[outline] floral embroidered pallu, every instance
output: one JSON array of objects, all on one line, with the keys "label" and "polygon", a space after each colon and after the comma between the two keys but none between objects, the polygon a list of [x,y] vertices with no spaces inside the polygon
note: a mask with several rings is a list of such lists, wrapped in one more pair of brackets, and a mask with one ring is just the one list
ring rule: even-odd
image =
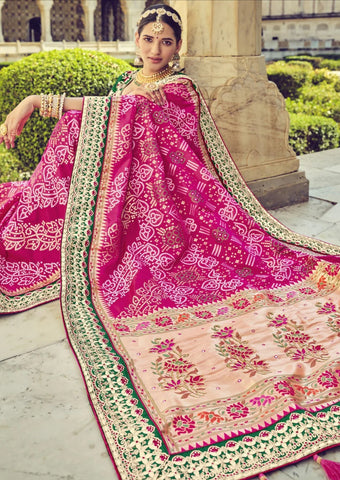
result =
[{"label": "floral embroidered pallu", "polygon": [[[340,248],[290,232],[261,207],[244,183],[218,133],[201,96],[189,78],[182,76],[168,79],[164,88],[168,101],[162,108],[139,96],[86,97],[82,114],[71,111],[59,122],[30,184],[2,186],[7,196],[3,244],[16,245],[24,228],[19,221],[18,206],[25,201],[27,212],[32,201],[21,198],[27,186],[45,214],[25,236],[16,252],[32,249],[32,269],[38,262],[43,276],[26,283],[29,302],[38,304],[56,296],[57,272],[61,268],[61,304],[68,336],[83,373],[91,403],[120,479],[242,479],[288,464],[340,443],[340,391]],[[25,253],[18,261],[13,253],[8,267],[2,253],[3,302],[9,312],[15,305],[25,306],[25,288],[12,273],[30,263]],[[40,251],[47,250],[55,223],[62,231],[62,241],[40,259]],[[56,190],[65,192],[65,198],[58,194],[51,204],[41,201],[46,188],[54,199]],[[29,237],[41,227],[43,241],[34,245]],[[36,290],[45,292],[32,301]],[[121,85],[131,80],[127,74]]]}]

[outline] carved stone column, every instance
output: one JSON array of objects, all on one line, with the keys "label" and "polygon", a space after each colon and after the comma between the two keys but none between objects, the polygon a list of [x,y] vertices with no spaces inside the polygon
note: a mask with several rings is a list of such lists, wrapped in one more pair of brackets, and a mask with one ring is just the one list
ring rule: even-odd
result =
[{"label": "carved stone column", "polygon": [[53,5],[53,0],[37,0],[37,3],[40,11],[41,17],[41,40],[49,42],[52,41],[51,30],[51,17],[50,15],[51,9]]},{"label": "carved stone column", "polygon": [[97,0],[85,0],[83,6],[85,14],[85,41],[95,42],[94,27],[94,12],[96,8],[97,4]]},{"label": "carved stone column", "polygon": [[289,116],[282,96],[275,85],[267,79],[264,58],[261,54],[261,26],[262,20],[260,0],[191,0],[183,1],[179,0],[171,2],[185,20],[184,27],[186,55],[184,61],[186,73],[198,82],[221,134],[237,166],[253,192],[266,208],[274,208],[308,200],[308,182],[303,172],[298,172],[299,162],[294,152],[288,143],[289,123]]},{"label": "carved stone column", "polygon": [[0,0],[0,42],[4,42],[3,32],[2,21],[2,8],[5,2],[5,0]]}]

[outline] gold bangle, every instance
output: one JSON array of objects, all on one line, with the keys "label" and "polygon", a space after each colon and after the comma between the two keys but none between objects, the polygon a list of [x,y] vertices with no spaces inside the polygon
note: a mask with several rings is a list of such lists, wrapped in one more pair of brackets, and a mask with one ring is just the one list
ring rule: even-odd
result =
[{"label": "gold bangle", "polygon": [[63,110],[65,98],[66,93],[65,92],[61,95],[60,99],[59,108],[59,113],[58,118],[61,119],[63,112]]},{"label": "gold bangle", "polygon": [[50,117],[51,117],[52,113],[53,94],[51,93],[49,93],[48,96],[48,112],[47,116]]},{"label": "gold bangle", "polygon": [[47,111],[47,95],[46,95],[42,93],[40,95],[41,100],[40,113],[41,116],[46,117],[48,112]]},{"label": "gold bangle", "polygon": [[60,96],[59,94],[53,96],[52,109],[51,116],[54,118],[58,118],[59,114],[59,110]]}]

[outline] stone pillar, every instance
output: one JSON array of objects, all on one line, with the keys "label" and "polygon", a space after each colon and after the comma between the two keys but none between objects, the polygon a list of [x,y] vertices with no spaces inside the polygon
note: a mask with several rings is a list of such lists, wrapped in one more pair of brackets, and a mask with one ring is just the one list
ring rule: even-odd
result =
[{"label": "stone pillar", "polygon": [[132,2],[126,2],[127,6],[127,13],[126,17],[127,21],[127,40],[135,40],[135,32],[137,29],[137,22],[145,6],[145,0],[135,0]]},{"label": "stone pillar", "polygon": [[85,14],[85,41],[95,42],[94,27],[94,12],[96,8],[97,4],[97,0],[85,0],[83,6]]},{"label": "stone pillar", "polygon": [[199,85],[221,134],[234,160],[247,183],[257,197],[267,209],[308,200],[308,182],[303,172],[298,172],[299,162],[294,152],[288,143],[289,123],[289,116],[282,96],[275,85],[267,79],[264,58],[261,54],[261,31],[262,17],[260,0],[188,0],[184,2],[180,0],[171,2],[184,19],[191,19],[183,24],[186,34],[186,54],[184,60],[185,70]]},{"label": "stone pillar", "polygon": [[4,42],[3,32],[2,21],[2,8],[5,2],[5,0],[0,0],[0,42]]},{"label": "stone pillar", "polygon": [[51,9],[53,5],[53,0],[37,0],[37,3],[40,11],[41,17],[41,40],[44,41],[50,42],[52,41],[51,30],[51,17],[50,15]]}]

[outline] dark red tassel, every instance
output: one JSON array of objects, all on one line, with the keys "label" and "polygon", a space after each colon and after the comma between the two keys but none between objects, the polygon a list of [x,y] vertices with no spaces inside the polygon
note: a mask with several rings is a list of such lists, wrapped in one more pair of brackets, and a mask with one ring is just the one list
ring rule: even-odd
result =
[{"label": "dark red tassel", "polygon": [[322,466],[322,467],[326,473],[329,480],[340,480],[340,463],[324,459],[319,456],[315,454],[313,458],[318,464]]}]

